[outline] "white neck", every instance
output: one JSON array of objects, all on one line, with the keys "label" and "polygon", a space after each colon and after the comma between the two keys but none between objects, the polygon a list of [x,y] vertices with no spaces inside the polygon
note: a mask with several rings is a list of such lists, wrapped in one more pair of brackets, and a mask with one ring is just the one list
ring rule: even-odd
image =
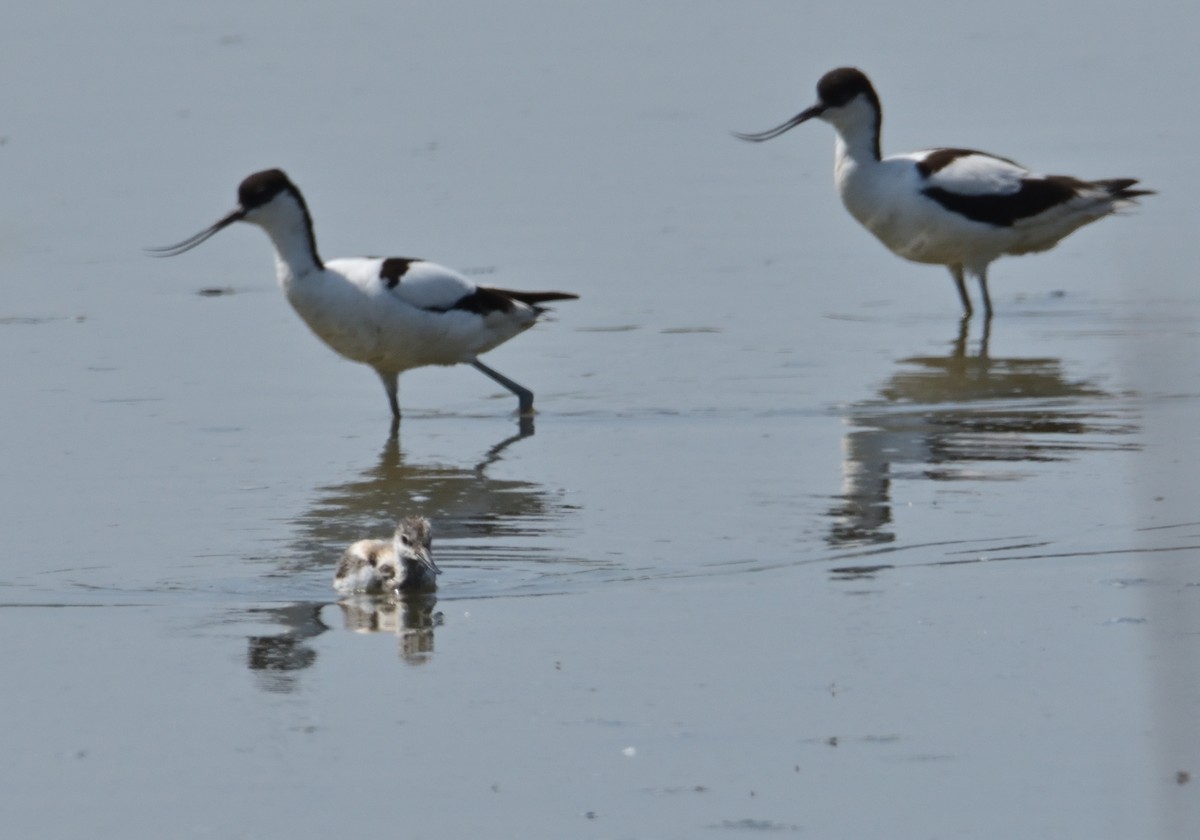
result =
[{"label": "white neck", "polygon": [[253,212],[246,220],[262,227],[273,243],[276,253],[278,272],[281,280],[287,276],[301,276],[324,268],[317,253],[310,220],[304,206],[293,196],[287,193],[280,193],[274,200]]},{"label": "white neck", "polygon": [[837,155],[839,160],[849,158],[860,164],[880,160],[879,138],[881,123],[881,115],[865,97],[860,96],[843,106],[826,111],[821,117],[835,127],[838,135]]}]

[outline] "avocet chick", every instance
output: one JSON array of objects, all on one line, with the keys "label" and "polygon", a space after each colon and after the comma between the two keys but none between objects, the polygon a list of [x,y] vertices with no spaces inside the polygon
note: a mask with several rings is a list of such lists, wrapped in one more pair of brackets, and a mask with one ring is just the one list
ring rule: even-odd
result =
[{"label": "avocet chick", "polygon": [[436,588],[436,576],[441,573],[431,556],[432,529],[429,520],[423,517],[407,517],[399,521],[392,540],[361,539],[348,547],[340,559],[334,578],[334,589],[344,594],[399,594],[413,592],[433,592]]}]

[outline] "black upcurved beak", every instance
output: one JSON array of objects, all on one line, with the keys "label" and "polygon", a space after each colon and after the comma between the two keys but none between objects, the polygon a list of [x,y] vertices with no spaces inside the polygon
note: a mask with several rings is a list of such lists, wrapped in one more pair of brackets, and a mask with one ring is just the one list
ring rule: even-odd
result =
[{"label": "black upcurved beak", "polygon": [[783,124],[769,130],[755,134],[749,134],[733,132],[734,136],[740,139],[753,142],[760,142],[778,137],[792,128],[812,118],[820,116],[827,109],[824,104],[818,103],[803,111]]},{"label": "black upcurved beak", "polygon": [[243,220],[246,214],[246,209],[239,207],[232,211],[208,228],[180,242],[169,246],[148,248],[144,249],[149,255],[159,257],[166,257],[178,255],[192,249],[233,223]]}]

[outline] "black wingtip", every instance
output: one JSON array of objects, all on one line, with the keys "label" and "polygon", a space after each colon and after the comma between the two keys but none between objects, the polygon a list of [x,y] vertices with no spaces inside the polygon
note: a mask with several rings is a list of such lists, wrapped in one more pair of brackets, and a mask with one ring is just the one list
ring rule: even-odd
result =
[{"label": "black wingtip", "polygon": [[509,297],[529,305],[566,300],[575,300],[579,299],[579,294],[552,291],[546,292],[529,292],[509,290],[496,290]]},{"label": "black wingtip", "polygon": [[1136,179],[1125,178],[1121,179],[1108,179],[1094,182],[1115,198],[1132,200],[1144,196],[1155,195],[1158,191],[1143,189],[1129,189],[1140,182]]}]

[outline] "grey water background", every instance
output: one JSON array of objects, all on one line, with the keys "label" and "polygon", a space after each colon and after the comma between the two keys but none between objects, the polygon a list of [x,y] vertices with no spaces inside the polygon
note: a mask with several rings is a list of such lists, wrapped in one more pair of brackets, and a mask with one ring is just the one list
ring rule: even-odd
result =
[{"label": "grey water background", "polygon": [[[16,4],[0,30],[0,388],[0,597],[3,644],[0,828],[11,837],[311,837],[387,831],[418,837],[1195,837],[1198,807],[1200,516],[1196,502],[1198,313],[1194,5],[716,2],[510,3],[115,3]],[[885,103],[884,152],[944,144],[984,148],[1050,172],[1139,179],[1160,192],[1136,212],[1083,229],[1049,253],[993,266],[994,324],[963,331],[946,272],[896,260],[847,217],[831,184],[832,129],[814,123],[762,147],[736,142],[728,132],[762,130],[806,107],[824,70],[852,62],[871,74]],[[305,331],[276,288],[267,239],[244,225],[175,260],[148,260],[140,249],[189,236],[230,208],[242,176],[283,166],[307,195],[324,255],[422,255],[504,287],[577,291],[548,321],[488,356],[489,363],[537,392],[536,434],[520,436],[512,398],[469,367],[404,375],[400,438],[388,440],[386,401],[373,373],[337,358]],[[328,580],[341,547],[415,511],[433,517],[443,585],[436,602],[375,611],[335,603]]]}]

